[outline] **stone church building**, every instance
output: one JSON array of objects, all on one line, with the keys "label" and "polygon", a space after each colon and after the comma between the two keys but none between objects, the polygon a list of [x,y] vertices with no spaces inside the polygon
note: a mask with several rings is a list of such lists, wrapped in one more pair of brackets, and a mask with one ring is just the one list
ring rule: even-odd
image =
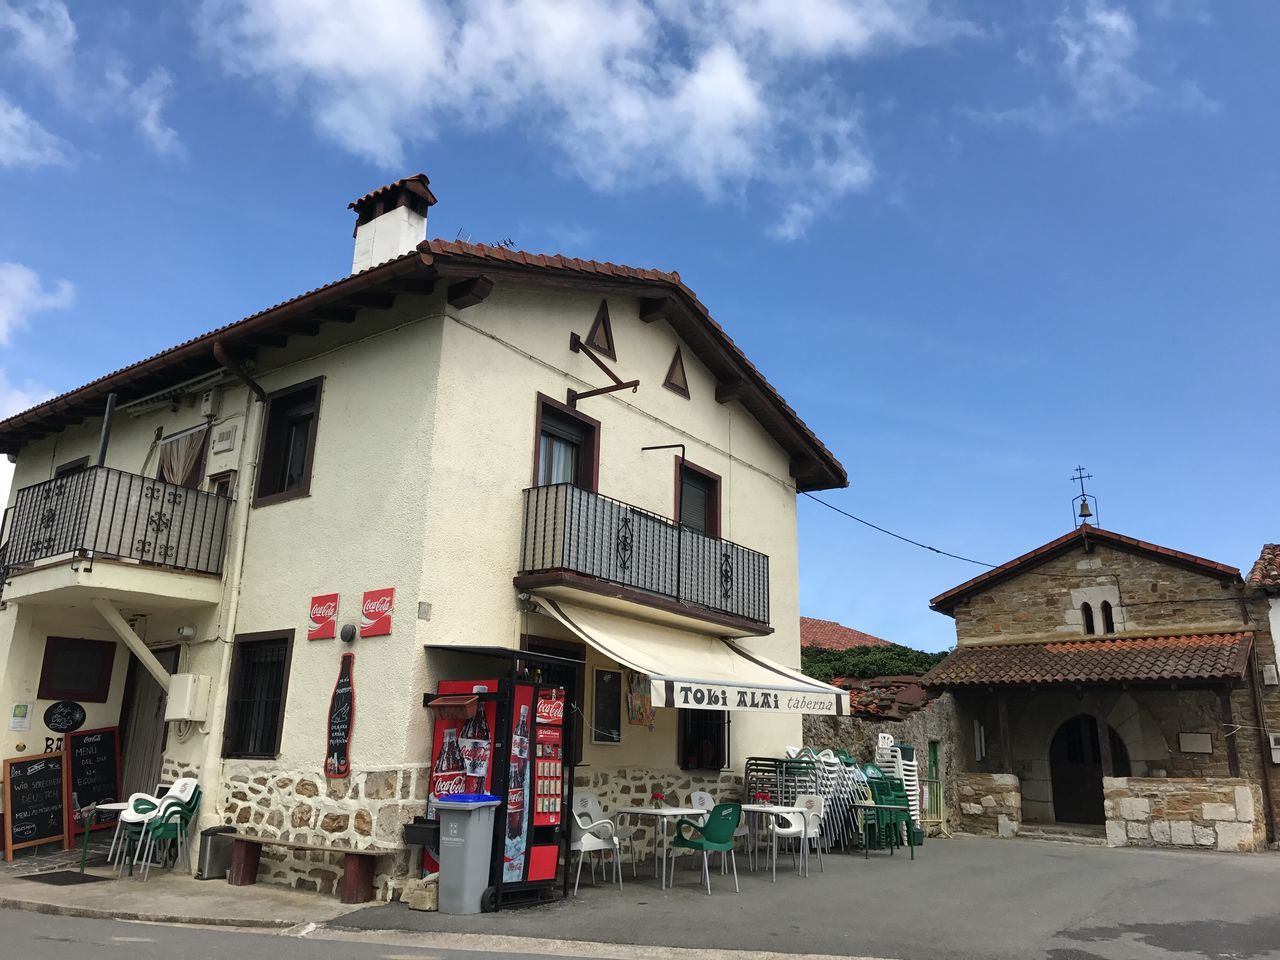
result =
[{"label": "stone church building", "polygon": [[955,619],[958,648],[924,677],[925,685],[953,693],[957,718],[957,787],[960,829],[1006,835],[1050,831],[1102,837],[1111,845],[1162,845],[1254,851],[1275,839],[1277,778],[1268,729],[1280,730],[1280,692],[1266,597],[1247,589],[1237,568],[1084,524],[1079,528],[935,597],[930,607]]}]

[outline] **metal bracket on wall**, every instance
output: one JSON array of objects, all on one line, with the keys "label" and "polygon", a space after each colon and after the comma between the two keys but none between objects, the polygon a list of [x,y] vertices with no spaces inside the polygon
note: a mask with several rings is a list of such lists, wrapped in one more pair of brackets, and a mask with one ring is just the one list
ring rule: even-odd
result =
[{"label": "metal bracket on wall", "polygon": [[610,393],[629,388],[635,392],[640,384],[640,380],[623,381],[608,367],[576,333],[570,333],[570,350],[575,353],[579,352],[583,353],[590,359],[613,381],[613,385],[582,392],[569,388],[567,392],[567,402],[570,407],[576,407],[577,400]]}]

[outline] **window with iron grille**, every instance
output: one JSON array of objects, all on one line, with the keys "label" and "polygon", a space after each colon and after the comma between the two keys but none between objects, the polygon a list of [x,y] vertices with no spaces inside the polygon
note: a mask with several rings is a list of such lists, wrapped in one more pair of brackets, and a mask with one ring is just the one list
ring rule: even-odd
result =
[{"label": "window with iron grille", "polygon": [[679,709],[678,714],[678,756],[680,769],[721,770],[728,766],[729,752],[729,713],[724,711]]},{"label": "window with iron grille", "polygon": [[240,635],[236,639],[224,735],[223,756],[242,758],[274,758],[279,751],[293,640],[293,631],[279,633]]}]

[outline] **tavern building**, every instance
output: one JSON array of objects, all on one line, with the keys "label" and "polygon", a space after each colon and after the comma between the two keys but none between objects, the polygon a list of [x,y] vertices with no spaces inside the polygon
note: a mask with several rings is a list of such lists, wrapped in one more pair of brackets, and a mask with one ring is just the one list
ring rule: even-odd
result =
[{"label": "tavern building", "polygon": [[[846,472],[675,273],[424,238],[433,195],[427,177],[417,174],[357,199],[353,274],[154,355],[0,422],[0,448],[17,466],[0,536],[0,698],[7,716],[30,718],[0,729],[0,756],[22,758],[60,749],[66,732],[44,723],[72,709],[77,730],[115,729],[120,749],[119,796],[186,774],[200,778],[200,827],[226,823],[245,833],[382,850],[376,875],[392,882],[412,871],[401,828],[426,806],[433,718],[423,699],[441,682],[495,674],[494,650],[547,656],[538,678],[569,688],[566,722],[577,730],[576,779],[613,805],[657,783],[681,796],[698,787],[722,796],[739,786],[744,759],[800,742],[801,714],[842,710],[842,694],[799,673],[796,493],[846,486]],[[263,854],[261,879],[330,892],[341,869]],[[325,747],[339,693],[352,710],[336,751]]]}]

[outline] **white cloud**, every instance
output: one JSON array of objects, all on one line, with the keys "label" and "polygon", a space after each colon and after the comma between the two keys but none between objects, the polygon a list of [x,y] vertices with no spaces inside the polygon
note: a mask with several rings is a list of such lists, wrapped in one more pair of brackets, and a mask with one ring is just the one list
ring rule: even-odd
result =
[{"label": "white cloud", "polygon": [[1134,110],[1152,93],[1152,87],[1135,72],[1132,61],[1140,43],[1135,20],[1123,6],[1109,6],[1102,0],[1087,0],[1081,13],[1065,12],[1054,22],[1053,38],[1062,50],[1061,73],[1072,92],[1078,109],[1086,116],[1096,121],[1107,121]]},{"label": "white cloud", "polygon": [[[6,418],[35,405],[50,396],[51,392],[45,388],[31,383],[15,384],[10,381],[4,369],[0,367],[0,420]],[[8,502],[14,468],[6,456],[0,454],[0,513]]]},{"label": "white cloud", "polygon": [[27,0],[23,2],[0,1],[0,62],[23,67],[27,76],[40,81],[64,108],[91,119],[106,115],[122,116],[132,122],[148,146],[161,156],[173,156],[182,153],[177,132],[163,120],[163,112],[172,96],[173,78],[164,68],[154,68],[140,84],[131,81],[129,68],[113,50],[86,49],[64,0]]},{"label": "white cloud", "polygon": [[935,15],[930,0],[479,0],[462,5],[436,0],[372,0],[357,6],[337,0],[202,0],[195,26],[205,48],[231,73],[262,84],[288,105],[306,109],[319,133],[360,157],[400,173],[408,155],[449,127],[489,128],[510,124],[561,151],[569,170],[596,188],[612,191],[671,179],[690,183],[707,196],[739,195],[751,185],[764,185],[784,208],[796,204],[820,210],[815,191],[827,201],[869,185],[873,170],[852,95],[824,97],[823,135],[811,138],[804,91],[835,67],[885,51],[936,44],[976,31],[968,25]]},{"label": "white cloud", "polygon": [[70,281],[62,280],[52,287],[46,287],[36,272],[22,264],[10,262],[0,262],[0,345],[7,344],[12,334],[26,326],[33,315],[44,311],[68,308],[74,301],[74,289]]},{"label": "white cloud", "polygon": [[0,91],[0,167],[26,167],[31,168],[65,163],[67,158],[64,143],[18,106],[9,100]]}]

